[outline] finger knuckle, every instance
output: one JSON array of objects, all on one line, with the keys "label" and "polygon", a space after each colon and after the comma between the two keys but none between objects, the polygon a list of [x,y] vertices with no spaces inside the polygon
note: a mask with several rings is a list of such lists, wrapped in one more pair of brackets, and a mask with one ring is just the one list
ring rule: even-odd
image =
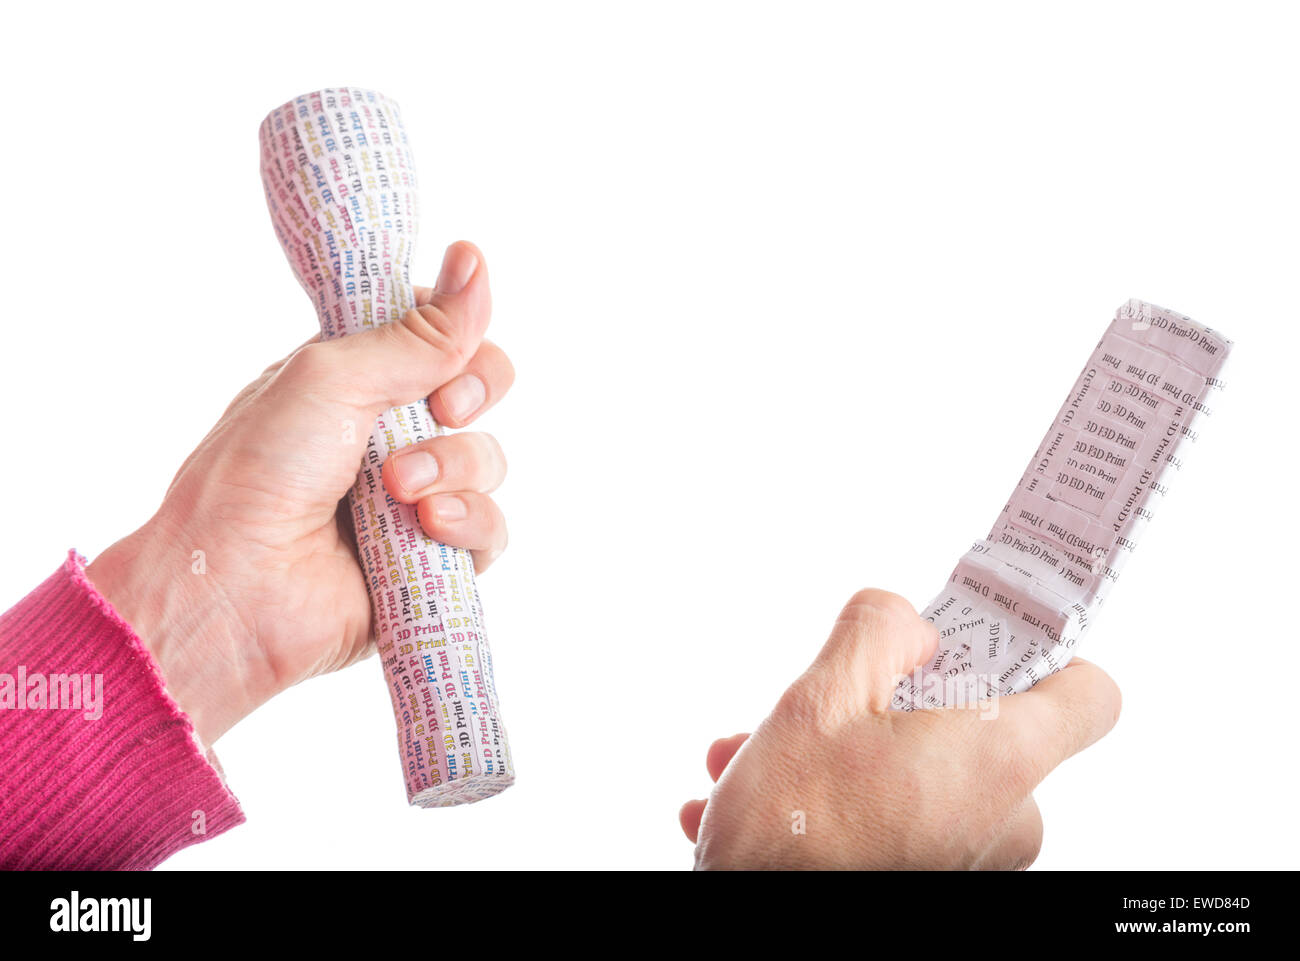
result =
[{"label": "finger knuckle", "polygon": [[320,380],[332,375],[335,367],[334,353],[329,343],[322,342],[305,345],[288,358],[281,369],[281,374],[285,379],[299,383],[308,383]]},{"label": "finger knuckle", "polygon": [[917,613],[910,603],[903,597],[888,591],[872,588],[858,590],[849,600],[841,615],[841,620],[864,621],[886,618],[913,620],[917,619]]},{"label": "finger knuckle", "polygon": [[430,346],[453,360],[457,366],[462,367],[468,362],[469,356],[448,315],[436,306],[427,305],[408,310],[397,324],[391,325],[405,336],[425,345]]},{"label": "finger knuckle", "polygon": [[812,689],[812,685],[804,678],[800,678],[790,685],[779,698],[772,712],[774,718],[797,724],[811,724],[816,722],[820,713],[821,699]]}]

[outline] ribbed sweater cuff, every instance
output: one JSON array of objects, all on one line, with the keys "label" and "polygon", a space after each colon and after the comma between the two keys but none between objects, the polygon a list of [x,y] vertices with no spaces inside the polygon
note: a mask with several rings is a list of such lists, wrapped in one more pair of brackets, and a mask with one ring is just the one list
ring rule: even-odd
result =
[{"label": "ribbed sweater cuff", "polygon": [[[186,846],[218,835],[245,820],[237,800],[227,787],[215,756],[200,747],[189,719],[169,696],[155,661],[135,633],[84,575],[84,559],[72,550],[61,568],[0,618],[0,869],[150,869]],[[101,716],[94,720],[96,677],[102,678]],[[64,679],[80,674],[81,685]]]}]

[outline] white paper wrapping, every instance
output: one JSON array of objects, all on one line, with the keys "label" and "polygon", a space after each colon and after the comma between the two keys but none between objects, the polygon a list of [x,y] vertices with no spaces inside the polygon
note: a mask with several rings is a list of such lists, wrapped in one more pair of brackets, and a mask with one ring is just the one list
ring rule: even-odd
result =
[{"label": "white paper wrapping", "polygon": [[895,709],[972,705],[985,698],[1024,691],[1069,661],[1199,434],[1223,387],[1223,368],[1232,344],[1218,333],[1176,313],[1132,299],[1120,309],[1096,347],[990,533],[959,560],[946,588],[920,613],[938,627],[941,639],[937,657],[899,684],[891,704]]},{"label": "white paper wrapping", "polygon": [[[358,480],[349,497],[358,550],[370,594],[379,653],[392,700],[409,803],[424,806],[448,806],[487,798],[513,784],[514,771],[495,691],[492,663],[470,554],[432,541],[421,530],[414,507],[400,504],[385,493],[380,477],[381,464],[393,452],[442,432],[424,399],[385,412],[373,427]],[[396,103],[375,92],[352,88],[332,88],[305,94],[271,112],[260,126],[261,172],[273,225],[296,276],[316,307],[325,338],[342,336],[399,319],[414,304],[409,265],[417,233],[418,213],[415,169]]]}]

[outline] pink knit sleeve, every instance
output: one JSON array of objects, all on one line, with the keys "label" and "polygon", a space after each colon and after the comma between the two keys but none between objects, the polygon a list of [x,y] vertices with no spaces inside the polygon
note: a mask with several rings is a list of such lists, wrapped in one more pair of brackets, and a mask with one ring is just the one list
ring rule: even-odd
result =
[{"label": "pink knit sleeve", "polygon": [[190,721],[169,696],[154,660],[130,626],[86,578],[83,558],[73,551],[55,573],[0,618],[0,854],[0,869],[150,869],[186,846],[220,834],[245,820],[237,800],[226,786],[216,757],[199,746]]}]

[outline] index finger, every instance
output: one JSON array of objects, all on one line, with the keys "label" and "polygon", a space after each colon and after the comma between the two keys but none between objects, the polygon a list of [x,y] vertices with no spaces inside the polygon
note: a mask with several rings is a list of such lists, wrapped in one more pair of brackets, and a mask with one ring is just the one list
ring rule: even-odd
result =
[{"label": "index finger", "polygon": [[429,396],[430,407],[436,421],[445,426],[455,428],[466,426],[499,401],[513,384],[515,376],[513,365],[503,350],[485,338],[460,375],[440,387]]}]

